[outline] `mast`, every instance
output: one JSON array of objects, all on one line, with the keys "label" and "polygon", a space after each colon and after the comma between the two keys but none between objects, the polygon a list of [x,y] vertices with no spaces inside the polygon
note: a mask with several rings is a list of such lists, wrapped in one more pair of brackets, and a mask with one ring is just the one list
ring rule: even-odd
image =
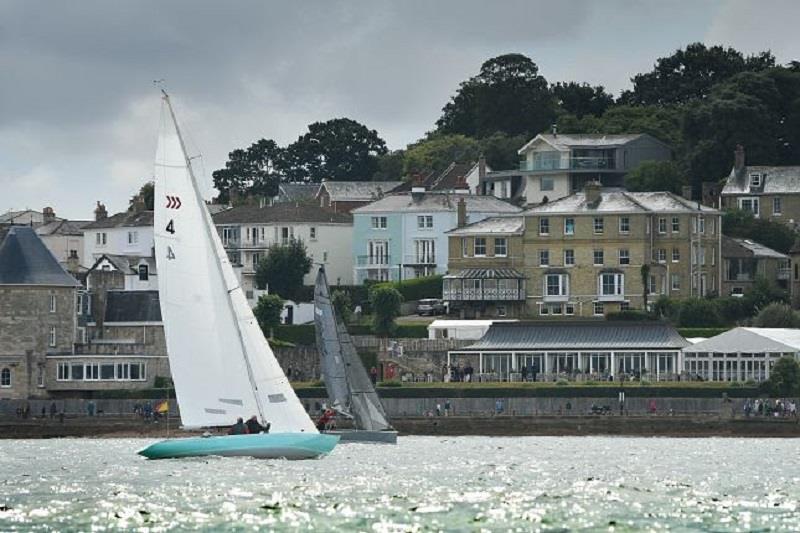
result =
[{"label": "mast", "polygon": [[[188,157],[186,148],[169,96],[165,90],[161,89],[165,101],[180,144],[194,193],[195,199],[199,206],[204,220],[204,231],[209,242],[214,243],[214,236],[211,232],[212,224],[207,208],[204,203]],[[226,300],[232,314],[235,318],[237,337],[241,347],[245,365],[255,400],[259,418],[262,423],[266,423],[265,411],[258,391],[247,349],[237,314],[229,294],[239,287],[226,287]],[[222,279],[226,279],[218,254],[215,263]]]}]

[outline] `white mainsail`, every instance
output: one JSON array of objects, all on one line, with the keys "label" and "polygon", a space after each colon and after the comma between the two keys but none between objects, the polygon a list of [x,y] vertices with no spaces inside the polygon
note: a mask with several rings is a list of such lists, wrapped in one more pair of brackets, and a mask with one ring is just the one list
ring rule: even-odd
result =
[{"label": "white mainsail", "polygon": [[161,309],[171,370],[183,423],[186,428],[230,425],[239,417],[258,416],[262,423],[271,422],[271,432],[318,432],[294,392],[262,333],[239,285],[196,182],[168,96],[164,94],[164,103],[155,164],[155,200],[154,233]]}]

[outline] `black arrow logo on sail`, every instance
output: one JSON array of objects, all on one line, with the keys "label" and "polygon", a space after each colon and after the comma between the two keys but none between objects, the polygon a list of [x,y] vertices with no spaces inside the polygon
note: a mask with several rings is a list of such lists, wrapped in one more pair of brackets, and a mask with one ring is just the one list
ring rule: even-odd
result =
[{"label": "black arrow logo on sail", "polygon": [[166,208],[171,209],[178,209],[181,207],[182,203],[179,197],[175,196],[170,196],[168,195],[166,196],[167,200]]}]

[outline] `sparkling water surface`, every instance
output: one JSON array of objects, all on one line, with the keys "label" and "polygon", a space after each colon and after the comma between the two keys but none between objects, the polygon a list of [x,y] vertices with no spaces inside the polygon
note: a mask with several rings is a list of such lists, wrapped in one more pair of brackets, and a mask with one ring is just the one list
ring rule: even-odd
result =
[{"label": "sparkling water surface", "polygon": [[152,440],[136,439],[0,440],[0,531],[33,530],[87,531],[120,530],[164,531],[193,529],[219,530],[412,531],[643,531],[800,531],[800,470],[797,439],[664,439],[592,437],[535,437],[517,438],[459,437],[400,437],[398,445],[340,444],[328,458],[310,461],[261,460],[245,458],[203,458],[149,461],[134,454]]}]

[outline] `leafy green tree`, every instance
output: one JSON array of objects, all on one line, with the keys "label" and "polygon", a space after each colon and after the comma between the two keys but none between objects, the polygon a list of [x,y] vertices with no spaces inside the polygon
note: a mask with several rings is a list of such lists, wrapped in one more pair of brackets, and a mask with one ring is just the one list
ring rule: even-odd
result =
[{"label": "leafy green tree", "polygon": [[800,392],[800,366],[796,360],[791,356],[787,356],[779,359],[770,370],[770,378],[764,383],[764,387],[771,395],[782,397],[797,396]]},{"label": "leafy green tree", "polygon": [[396,181],[401,179],[404,175],[405,153],[403,149],[389,152],[378,157],[378,169],[372,177],[372,181]]},{"label": "leafy green tree", "polygon": [[273,334],[274,328],[281,324],[281,314],[283,310],[285,302],[281,297],[276,294],[263,294],[259,299],[253,311],[256,318],[263,332],[269,336],[269,338],[273,338]]},{"label": "leafy green tree", "polygon": [[293,239],[286,245],[276,244],[270,246],[265,257],[259,262],[255,275],[256,286],[260,289],[268,288],[271,294],[276,294],[288,300],[298,301],[302,295],[303,283],[303,278],[311,270],[312,262],[308,256],[305,245],[299,240]]},{"label": "leafy green tree", "polygon": [[658,317],[669,320],[671,322],[677,322],[680,309],[679,304],[663,294],[653,303],[653,313]]},{"label": "leafy green tree", "polygon": [[489,167],[496,170],[504,170],[517,168],[519,164],[519,159],[518,150],[530,140],[529,135],[523,134],[512,136],[499,132],[483,138],[479,140],[481,154],[483,154]]},{"label": "leafy green tree", "polygon": [[675,162],[671,161],[644,161],[625,176],[625,185],[628,190],[636,192],[644,192],[667,191],[679,194],[681,193],[681,187],[687,183],[684,175],[680,170]]},{"label": "leafy green tree", "polygon": [[787,304],[778,302],[773,302],[762,309],[754,319],[754,324],[756,327],[773,328],[795,328],[800,327],[800,315],[796,312]]},{"label": "leafy green tree", "polygon": [[225,168],[214,171],[212,175],[215,188],[219,191],[217,201],[225,203],[230,201],[232,191],[243,197],[250,194],[270,197],[276,195],[278,191],[278,185],[283,176],[283,171],[285,152],[273,140],[261,139],[246,149],[237,149],[230,152]]},{"label": "leafy green tree", "polygon": [[346,291],[338,290],[334,290],[331,295],[331,301],[334,308],[345,324],[349,323],[351,320],[353,304],[350,296]]},{"label": "leafy green tree", "polygon": [[387,337],[393,334],[396,330],[396,325],[395,320],[400,314],[400,309],[403,299],[400,293],[395,289],[390,286],[379,285],[370,290],[370,303],[373,310],[373,329],[376,335],[383,337]]},{"label": "leafy green tree", "polygon": [[730,47],[714,46],[708,47],[701,43],[692,43],[684,49],[679,49],[671,56],[659,58],[651,72],[639,74],[632,78],[634,90],[625,92],[620,98],[621,103],[641,105],[661,105],[682,104],[705,98],[715,85],[724,81],[741,72],[764,70],[775,66],[775,57],[769,52],[762,52],[756,55],[746,57],[741,53]]},{"label": "leafy green tree", "polygon": [[531,136],[549,128],[556,116],[555,102],[545,78],[539,74],[537,65],[529,58],[521,54],[507,54],[490,59],[482,64],[479,74],[462,83],[457,92],[443,109],[443,114],[437,122],[437,131],[446,134],[459,134],[480,138],[500,132],[512,135],[524,134]]},{"label": "leafy green tree", "polygon": [[137,194],[131,197],[129,201],[129,210],[133,210],[140,197],[144,200],[144,208],[151,211],[154,210],[154,182],[150,181],[142,185],[142,186]]},{"label": "leafy green tree", "polygon": [[286,148],[285,157],[285,169],[287,177],[290,181],[304,181],[319,182],[324,179],[347,181],[369,181],[379,169],[379,157],[387,153],[386,143],[375,130],[371,130],[356,121],[346,118],[339,118],[321,122],[316,122],[308,126],[308,132]]},{"label": "leafy green tree", "polygon": [[744,238],[752,240],[782,253],[788,254],[799,234],[787,225],[764,218],[755,218],[751,212],[737,209],[724,211],[722,222],[722,230],[724,235],[731,237]]},{"label": "leafy green tree", "polygon": [[443,135],[436,134],[407,147],[405,154],[405,173],[410,174],[416,172],[427,171],[442,172],[453,162],[467,162],[476,160],[481,153],[480,142],[464,135]]},{"label": "leafy green tree", "polygon": [[689,298],[680,302],[680,310],[678,316],[678,322],[681,327],[717,327],[723,325],[713,301],[707,299],[695,298]]},{"label": "leafy green tree", "polygon": [[559,82],[551,86],[551,90],[560,109],[581,119],[585,115],[601,116],[607,109],[613,105],[614,99],[612,95],[606,93],[603,86],[592,86],[586,83],[568,82]]}]

